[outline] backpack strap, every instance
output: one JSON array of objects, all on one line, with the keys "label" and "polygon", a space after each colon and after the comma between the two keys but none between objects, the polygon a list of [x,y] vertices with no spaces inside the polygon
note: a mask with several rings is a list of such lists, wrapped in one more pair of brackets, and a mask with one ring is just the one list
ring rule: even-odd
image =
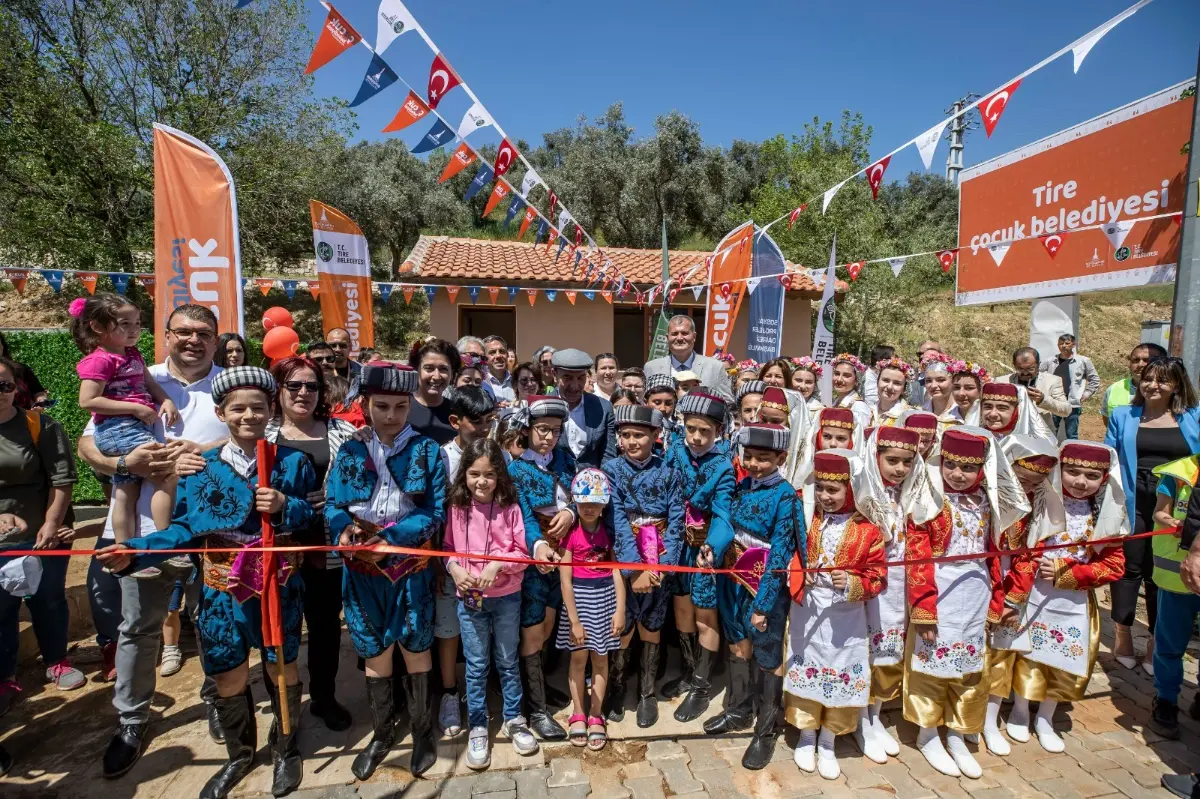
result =
[{"label": "backpack strap", "polygon": [[35,411],[29,410],[25,411],[26,422],[34,447],[37,448],[39,444],[41,429],[41,414]]}]

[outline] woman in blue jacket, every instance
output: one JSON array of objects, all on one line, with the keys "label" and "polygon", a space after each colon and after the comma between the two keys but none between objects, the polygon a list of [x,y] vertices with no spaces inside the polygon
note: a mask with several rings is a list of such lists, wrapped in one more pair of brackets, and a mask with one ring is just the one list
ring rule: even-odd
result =
[{"label": "woman in blue jacket", "polygon": [[[1197,394],[1181,360],[1177,358],[1161,357],[1153,360],[1145,367],[1141,382],[1130,406],[1117,408],[1109,419],[1105,443],[1119,452],[1122,481],[1125,487],[1127,512],[1134,534],[1154,530],[1153,516],[1158,478],[1152,471],[1156,467],[1200,451],[1200,412],[1197,407]],[[1141,666],[1148,674],[1153,675],[1153,635],[1157,614],[1157,589],[1153,581],[1153,553],[1151,539],[1144,538],[1124,542],[1125,574],[1111,586],[1112,602],[1111,616],[1116,627],[1115,657],[1120,664],[1131,669],[1137,666],[1131,631],[1135,616],[1139,587],[1144,583],[1151,639]]]}]

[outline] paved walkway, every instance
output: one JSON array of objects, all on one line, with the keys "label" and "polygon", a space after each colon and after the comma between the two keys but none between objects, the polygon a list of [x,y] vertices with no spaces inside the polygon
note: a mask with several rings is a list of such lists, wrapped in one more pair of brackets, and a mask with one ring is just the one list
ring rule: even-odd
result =
[{"label": "paved walkway", "polygon": [[[1067,744],[1066,753],[1050,756],[1035,743],[1013,744],[1013,755],[1000,759],[983,752],[977,756],[985,771],[981,780],[951,779],[934,772],[912,746],[917,729],[903,720],[898,709],[884,710],[887,721],[905,745],[900,756],[880,767],[860,755],[850,737],[839,738],[838,751],[844,776],[832,782],[800,773],[791,760],[795,731],[780,739],[774,762],[762,772],[748,772],[739,765],[746,737],[707,738],[699,721],[681,726],[670,716],[675,703],[660,702],[661,720],[653,730],[638,730],[630,712],[623,723],[610,728],[614,739],[602,753],[591,753],[565,744],[546,746],[534,757],[518,757],[504,740],[495,744],[491,771],[475,775],[465,767],[465,734],[442,742],[438,764],[425,778],[414,781],[406,770],[409,742],[406,736],[370,782],[356,785],[349,769],[353,757],[369,739],[368,714],[360,675],[348,644],[343,648],[339,693],[357,722],[347,733],[331,733],[305,710],[300,721],[305,773],[300,797],[364,797],[527,799],[538,797],[689,797],[755,797],[762,799],[817,796],[868,799],[1006,799],[1013,797],[1148,799],[1170,796],[1158,787],[1160,774],[1200,768],[1200,724],[1181,713],[1182,741],[1164,741],[1145,728],[1154,687],[1144,673],[1124,670],[1110,657],[1111,629],[1105,615],[1105,638],[1088,698],[1057,719]],[[194,796],[224,759],[224,749],[210,741],[197,695],[201,677],[197,658],[190,655],[182,673],[159,681],[150,748],[131,773],[115,782],[101,780],[99,759],[115,726],[110,686],[94,682],[69,695],[42,686],[38,669],[31,667],[21,673],[25,694],[0,724],[4,744],[16,757],[15,769],[0,784],[0,794],[9,799],[31,796],[174,799]],[[269,796],[268,707],[261,684],[253,685],[259,704],[259,765],[235,792],[238,797]],[[89,641],[78,644],[75,661],[93,678],[99,666],[99,650]],[[1196,661],[1189,657],[1183,703],[1190,702],[1196,685]]]}]

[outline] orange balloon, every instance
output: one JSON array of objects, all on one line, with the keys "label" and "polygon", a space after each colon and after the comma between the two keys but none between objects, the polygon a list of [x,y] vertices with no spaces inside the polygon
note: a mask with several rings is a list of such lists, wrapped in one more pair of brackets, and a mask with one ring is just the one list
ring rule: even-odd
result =
[{"label": "orange balloon", "polygon": [[294,320],[288,309],[278,306],[267,308],[263,315],[262,323],[265,330],[269,331],[276,327],[294,328]]},{"label": "orange balloon", "polygon": [[289,327],[280,326],[269,330],[264,337],[262,349],[264,354],[273,360],[278,360],[295,355],[299,348],[299,338],[297,333]]}]

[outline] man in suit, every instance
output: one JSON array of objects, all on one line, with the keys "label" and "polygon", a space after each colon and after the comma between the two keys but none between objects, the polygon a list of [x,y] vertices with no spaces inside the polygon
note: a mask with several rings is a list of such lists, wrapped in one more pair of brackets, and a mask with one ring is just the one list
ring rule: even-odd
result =
[{"label": "man in suit", "polygon": [[732,391],[729,377],[722,362],[694,351],[697,333],[693,320],[688,315],[676,315],[669,320],[668,329],[669,354],[665,357],[652,360],[645,365],[645,372],[647,376],[658,374],[673,376],[676,371],[691,371],[698,375],[702,386],[728,399],[732,399]]},{"label": "man in suit", "polygon": [[1038,408],[1049,430],[1056,430],[1055,417],[1064,418],[1070,415],[1072,409],[1065,392],[1061,380],[1051,374],[1039,371],[1040,359],[1038,351],[1031,347],[1022,347],[1014,351],[1012,359],[1014,372],[997,378],[997,382],[1013,383],[1025,387],[1030,397]]},{"label": "man in suit", "polygon": [[557,395],[566,401],[570,409],[559,445],[569,447],[579,467],[592,466],[597,468],[617,454],[615,422],[611,403],[586,391],[588,373],[592,366],[591,356],[579,349],[565,349],[554,352],[552,359]]}]

